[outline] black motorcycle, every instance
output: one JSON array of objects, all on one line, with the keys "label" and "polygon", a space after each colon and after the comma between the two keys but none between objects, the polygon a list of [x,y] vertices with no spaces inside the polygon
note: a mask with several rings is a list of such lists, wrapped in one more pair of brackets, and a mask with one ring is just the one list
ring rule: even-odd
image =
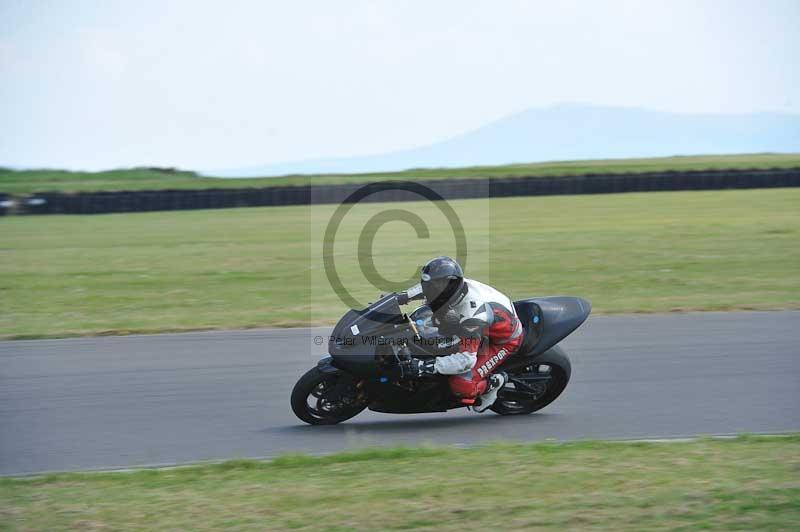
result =
[{"label": "black motorcycle", "polygon": [[[409,379],[403,377],[403,361],[412,357],[427,358],[449,354],[458,350],[458,337],[444,335],[435,327],[431,326],[430,309],[424,305],[408,315],[402,312],[400,304],[406,302],[402,294],[393,293],[383,297],[363,310],[351,310],[343,316],[334,329],[329,341],[329,354],[297,381],[291,395],[291,406],[298,418],[312,425],[333,424],[347,420],[365,409],[387,413],[415,413],[442,412],[466,405],[450,392],[446,376],[438,375]],[[572,364],[563,349],[556,344],[580,326],[590,314],[591,304],[582,298],[558,296],[527,299],[515,302],[514,306],[524,329],[524,340],[519,350],[502,364],[501,368],[509,377],[505,386],[499,390],[497,400],[490,408],[500,415],[528,414],[539,410],[552,402],[563,392],[570,378]]]}]

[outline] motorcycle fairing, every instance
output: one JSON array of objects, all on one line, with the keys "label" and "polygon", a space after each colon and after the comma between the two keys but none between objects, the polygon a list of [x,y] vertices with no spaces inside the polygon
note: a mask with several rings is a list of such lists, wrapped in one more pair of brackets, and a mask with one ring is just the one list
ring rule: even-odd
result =
[{"label": "motorcycle fairing", "polygon": [[527,299],[514,302],[518,317],[522,321],[525,337],[516,356],[535,356],[545,352],[574,331],[587,319],[591,311],[591,304],[586,300],[581,298],[564,296],[553,296]]}]

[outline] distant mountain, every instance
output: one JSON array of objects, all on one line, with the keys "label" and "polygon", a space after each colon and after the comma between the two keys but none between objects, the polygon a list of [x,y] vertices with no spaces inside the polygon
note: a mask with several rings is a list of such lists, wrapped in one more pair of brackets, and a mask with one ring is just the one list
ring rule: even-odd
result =
[{"label": "distant mountain", "polygon": [[298,174],[378,172],[420,168],[457,167],[547,161],[684,155],[777,152],[800,152],[800,115],[773,113],[727,114],[682,114],[650,111],[641,109],[570,104],[561,104],[552,107],[528,110],[503,118],[469,133],[424,147],[376,155],[298,161],[254,167],[209,172],[209,175],[224,177],[247,177]]}]

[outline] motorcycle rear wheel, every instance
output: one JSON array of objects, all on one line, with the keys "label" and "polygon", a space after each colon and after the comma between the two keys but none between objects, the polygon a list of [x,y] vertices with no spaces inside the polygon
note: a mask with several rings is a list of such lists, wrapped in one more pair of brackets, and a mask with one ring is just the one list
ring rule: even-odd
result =
[{"label": "motorcycle rear wheel", "polygon": [[[553,348],[548,356],[541,360],[532,360],[530,365],[525,368],[523,372],[532,372],[550,375],[550,380],[533,386],[540,387],[541,393],[529,399],[522,399],[516,398],[509,400],[503,398],[503,389],[515,389],[511,382],[498,392],[497,400],[490,408],[493,412],[503,415],[523,415],[535,412],[545,407],[557,399],[567,386],[571,373],[571,364],[566,354],[559,348]],[[515,376],[511,373],[510,377]]]},{"label": "motorcycle rear wheel", "polygon": [[368,403],[365,392],[361,390],[357,381],[347,374],[322,372],[319,368],[315,367],[304,374],[294,386],[291,396],[291,407],[296,416],[301,420],[312,425],[324,425],[337,424],[353,417],[365,409]]}]

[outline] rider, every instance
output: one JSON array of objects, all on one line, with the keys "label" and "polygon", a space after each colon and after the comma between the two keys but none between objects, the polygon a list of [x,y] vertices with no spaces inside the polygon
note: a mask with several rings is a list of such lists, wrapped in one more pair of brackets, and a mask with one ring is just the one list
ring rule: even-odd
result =
[{"label": "rider", "polygon": [[460,339],[459,352],[426,360],[412,358],[404,363],[404,371],[415,377],[433,374],[450,375],[448,382],[453,393],[466,404],[472,404],[474,411],[483,412],[495,402],[498,390],[506,383],[507,377],[503,372],[494,373],[502,363],[519,348],[523,339],[523,329],[510,299],[492,287],[471,279],[465,279],[460,265],[451,258],[442,256],[432,259],[421,269],[421,283],[407,292],[410,299],[416,299],[420,289],[433,313],[433,321],[443,333],[459,335]]}]

